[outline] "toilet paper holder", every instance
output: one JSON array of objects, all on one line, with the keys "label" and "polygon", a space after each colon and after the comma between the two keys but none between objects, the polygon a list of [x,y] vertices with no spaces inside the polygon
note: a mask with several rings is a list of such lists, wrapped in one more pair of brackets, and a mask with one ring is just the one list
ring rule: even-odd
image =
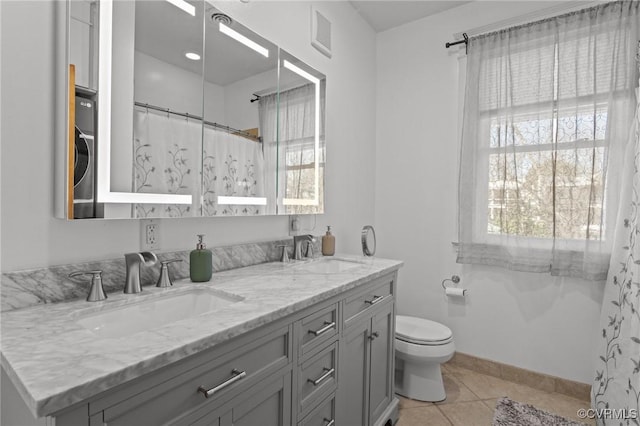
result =
[{"label": "toilet paper holder", "polygon": [[444,284],[448,281],[451,281],[452,283],[457,284],[459,283],[461,279],[460,278],[458,275],[452,275],[452,277],[451,278],[447,278],[442,281],[442,285],[443,289],[447,290],[447,286]]},{"label": "toilet paper holder", "polygon": [[[459,288],[456,286],[461,280],[458,275],[452,275],[452,277],[442,280],[442,286],[447,296],[460,297],[465,297],[468,290],[463,288]],[[447,287],[445,283],[448,281],[452,282],[455,285]]]}]

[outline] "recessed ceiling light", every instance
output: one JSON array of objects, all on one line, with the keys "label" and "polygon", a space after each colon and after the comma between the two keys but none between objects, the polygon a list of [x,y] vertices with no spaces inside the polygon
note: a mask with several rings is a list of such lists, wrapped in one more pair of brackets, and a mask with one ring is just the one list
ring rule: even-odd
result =
[{"label": "recessed ceiling light", "polygon": [[199,54],[192,52],[188,52],[184,54],[188,59],[196,61],[201,59],[201,57]]}]

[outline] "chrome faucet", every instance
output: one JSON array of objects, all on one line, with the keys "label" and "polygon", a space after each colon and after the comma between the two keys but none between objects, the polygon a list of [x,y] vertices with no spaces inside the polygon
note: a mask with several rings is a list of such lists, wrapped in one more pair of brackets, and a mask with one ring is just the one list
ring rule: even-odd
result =
[{"label": "chrome faucet", "polygon": [[307,242],[306,257],[310,257],[308,253],[312,253],[312,247],[311,245],[314,239],[313,235],[308,234],[306,235],[294,236],[294,253],[293,260],[300,260],[304,258],[302,252],[302,244],[305,240]]},{"label": "chrome faucet", "polygon": [[142,292],[140,280],[140,265],[150,266],[155,264],[158,260],[155,254],[151,252],[140,252],[138,253],[131,253],[125,254],[126,268],[126,277],[124,289],[124,293],[129,294]]}]

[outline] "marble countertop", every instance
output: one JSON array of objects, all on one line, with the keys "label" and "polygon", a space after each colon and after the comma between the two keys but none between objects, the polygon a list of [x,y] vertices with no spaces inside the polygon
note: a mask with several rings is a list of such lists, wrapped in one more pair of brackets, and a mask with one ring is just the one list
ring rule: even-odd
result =
[{"label": "marble countertop", "polygon": [[[345,271],[330,274],[309,272],[298,263],[268,263],[216,273],[209,282],[196,284],[186,280],[176,281],[170,290],[146,286],[141,294],[114,294],[103,302],[90,303],[83,300],[35,306],[2,313],[0,317],[2,338],[1,359],[2,366],[34,415],[40,417],[49,415],[118,385],[156,370],[270,322],[284,317],[399,268],[403,262],[393,260],[346,255],[338,255],[333,258],[355,261],[358,265]],[[167,292],[184,292],[197,287],[210,288],[240,296],[242,300],[196,318],[186,319],[130,335],[116,338],[102,338],[77,323],[77,316],[125,304],[141,302]]]}]

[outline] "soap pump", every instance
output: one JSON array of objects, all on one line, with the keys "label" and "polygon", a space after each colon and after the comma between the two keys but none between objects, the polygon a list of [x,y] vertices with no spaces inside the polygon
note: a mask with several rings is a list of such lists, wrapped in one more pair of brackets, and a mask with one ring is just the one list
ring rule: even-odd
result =
[{"label": "soap pump", "polygon": [[212,254],[211,250],[207,249],[203,241],[204,234],[198,234],[198,242],[195,250],[190,251],[190,277],[192,282],[205,282],[210,280],[212,275]]},{"label": "soap pump", "polygon": [[326,233],[322,238],[322,254],[325,256],[331,256],[335,254],[335,236],[332,235],[330,226],[328,226]]}]

